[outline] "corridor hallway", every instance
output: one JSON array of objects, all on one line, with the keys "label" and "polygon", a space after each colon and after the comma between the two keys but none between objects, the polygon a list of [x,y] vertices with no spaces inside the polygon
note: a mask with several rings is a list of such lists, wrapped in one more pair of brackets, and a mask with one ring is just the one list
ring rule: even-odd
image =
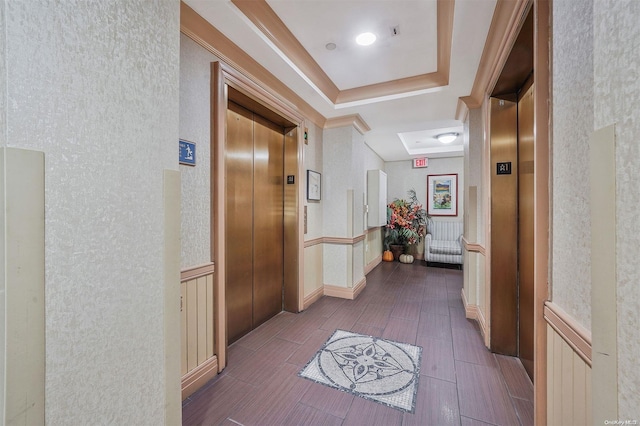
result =
[{"label": "corridor hallway", "polygon": [[[421,261],[408,265],[392,262],[383,262],[367,275],[367,286],[355,301],[324,297],[301,314],[283,312],[229,347],[227,368],[217,377],[183,402],[183,425],[393,425],[533,425],[533,386],[518,359],[490,353],[484,346],[476,323],[466,319],[461,299],[462,271],[428,267]],[[297,374],[336,329],[341,329],[421,346],[423,350],[415,414],[407,413],[300,378]]]}]

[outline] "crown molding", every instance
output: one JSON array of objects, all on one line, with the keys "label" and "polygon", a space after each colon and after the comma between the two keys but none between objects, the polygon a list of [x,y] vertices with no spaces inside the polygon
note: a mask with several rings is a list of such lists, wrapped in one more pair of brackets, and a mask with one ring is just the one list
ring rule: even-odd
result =
[{"label": "crown molding", "polygon": [[484,97],[488,95],[494,87],[506,61],[531,4],[531,0],[498,0],[496,6],[474,82],[470,95],[459,98],[470,109],[478,108],[482,105]]},{"label": "crown molding", "polygon": [[462,122],[466,121],[466,120],[468,116],[469,108],[466,103],[461,99],[463,98],[458,98],[455,119],[460,121]]},{"label": "crown molding", "polygon": [[362,101],[432,89],[448,85],[449,81],[454,9],[455,4],[454,0],[437,0],[437,71],[410,77],[364,86],[343,90],[339,89],[289,30],[265,0],[230,0],[254,25],[257,29],[287,57],[316,87],[328,99],[335,105]]},{"label": "crown molding", "polygon": [[267,89],[269,93],[286,103],[291,107],[299,112],[316,125],[320,127],[324,126],[326,118],[311,106],[292,90],[288,87],[218,30],[181,0],[180,7],[180,31],[210,52],[223,62],[240,72]]},{"label": "crown molding", "polygon": [[358,113],[353,115],[349,115],[327,119],[324,126],[325,129],[329,129],[342,127],[353,126],[357,131],[363,135],[367,132],[371,130],[367,124]]},{"label": "crown molding", "polygon": [[250,20],[263,35],[268,39],[312,81],[330,100],[335,101],[339,93],[339,89],[320,67],[317,63],[286,26],[265,0],[231,0],[231,3]]}]

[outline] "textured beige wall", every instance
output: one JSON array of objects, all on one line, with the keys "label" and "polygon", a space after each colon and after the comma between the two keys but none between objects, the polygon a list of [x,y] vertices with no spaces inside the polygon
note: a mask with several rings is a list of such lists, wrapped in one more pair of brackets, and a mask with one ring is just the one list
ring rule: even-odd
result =
[{"label": "textured beige wall", "polygon": [[[305,241],[317,238],[323,236],[323,201],[319,202],[311,201],[306,201],[306,170],[312,170],[323,174],[323,130],[309,122],[308,133],[308,144],[303,146],[304,152],[304,164],[305,174],[302,178],[304,185],[305,198],[304,203],[307,207],[307,232],[304,236]],[[324,175],[322,177],[323,194],[325,191],[325,178]]]},{"label": "textured beige wall", "polygon": [[640,192],[637,187],[640,180],[640,117],[640,29],[640,2],[633,0],[619,1],[599,0],[593,2],[594,52],[593,56],[594,74],[594,128],[598,129],[616,122],[616,207],[617,221],[616,228],[618,337],[618,399],[620,419],[631,419],[640,420],[640,371],[637,360],[640,352],[640,308],[640,269],[637,264],[640,253],[640,217],[637,212],[640,205]]},{"label": "textured beige wall", "polygon": [[[324,130],[322,155],[323,167],[322,185],[323,237],[357,237],[364,234],[364,209],[366,186],[366,159],[370,154],[363,137],[352,125],[338,128]],[[350,287],[359,282],[364,277],[365,245],[361,242],[352,245],[334,244],[324,244],[323,257],[323,280],[325,284]]]},{"label": "textured beige wall", "polygon": [[8,73],[1,90],[6,90],[6,136],[8,145],[45,152],[46,360],[46,424],[161,424],[165,421],[166,387],[164,371],[165,364],[163,247],[164,243],[163,199],[163,169],[177,170],[179,51],[179,2],[173,0],[101,2],[67,2],[33,0],[2,2],[6,16],[1,28],[7,47],[2,59]]},{"label": "textured beige wall", "polygon": [[314,292],[323,287],[323,244],[317,244],[304,249],[304,297],[308,297]]},{"label": "textured beige wall", "polygon": [[182,269],[211,262],[211,195],[210,185],[211,137],[211,110],[210,97],[211,63],[218,59],[185,35],[180,35],[180,138],[196,143],[196,167],[180,165],[182,187],[181,216],[182,225],[181,230],[182,245],[181,252],[181,265]]},{"label": "textured beige wall", "polygon": [[637,354],[640,350],[640,311],[637,304],[640,299],[640,271],[637,267],[637,260],[640,255],[640,217],[637,213],[640,199],[637,183],[640,178],[640,119],[637,112],[640,108],[640,58],[638,51],[640,36],[640,1],[586,0],[582,2],[568,1],[553,1],[553,215],[552,300],[587,328],[591,327],[591,289],[589,255],[590,233],[587,141],[593,131],[616,123],[616,240],[618,376],[618,415],[620,419],[637,420],[640,401],[640,371],[637,367]]},{"label": "textured beige wall", "polygon": [[590,215],[589,186],[589,139],[593,129],[593,27],[592,2],[557,1],[553,3],[553,127],[553,150],[552,251],[552,300],[589,330],[591,325],[590,300],[591,285],[590,268]]},{"label": "textured beige wall", "polygon": [[[6,86],[7,71],[6,73],[6,61],[2,60],[0,63],[0,85],[3,89],[0,92],[0,147],[6,146],[6,101],[7,93],[4,89]],[[6,53],[5,20],[5,7],[6,9],[5,1],[0,1],[0,58],[6,58]]]}]

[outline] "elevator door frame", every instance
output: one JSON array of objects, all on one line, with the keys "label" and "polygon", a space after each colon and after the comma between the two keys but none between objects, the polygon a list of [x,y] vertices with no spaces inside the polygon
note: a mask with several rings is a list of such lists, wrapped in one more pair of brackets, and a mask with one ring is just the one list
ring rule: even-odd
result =
[{"label": "elevator door frame", "polygon": [[[485,64],[478,72],[471,96],[463,102],[470,108],[483,108],[483,125],[484,161],[482,181],[486,191],[483,202],[487,209],[484,213],[486,227],[484,236],[487,247],[491,246],[490,196],[490,155],[487,140],[490,129],[488,107],[489,98],[518,36],[527,13],[533,8],[534,25],[533,44],[534,97],[534,282],[534,424],[546,425],[547,411],[547,322],[544,315],[545,304],[549,299],[551,222],[550,218],[551,144],[551,88],[552,78],[550,70],[551,4],[550,0],[525,0],[517,2],[502,2],[497,4],[494,19],[498,30],[489,32],[492,37],[484,48],[488,56],[480,62]],[[487,266],[484,276],[486,301],[490,299],[491,283],[491,251],[487,250],[486,256]],[[491,323],[486,328],[485,342],[489,343],[491,339]],[[488,302],[487,313],[489,317],[492,307]]]},{"label": "elevator door frame", "polygon": [[303,141],[304,118],[286,104],[245,76],[222,62],[212,62],[211,67],[211,92],[212,114],[211,124],[212,146],[211,176],[212,206],[211,241],[212,255],[215,266],[214,284],[215,288],[215,319],[216,347],[218,358],[218,370],[222,371],[226,366],[227,338],[225,282],[226,284],[225,257],[226,236],[225,231],[225,183],[226,121],[230,87],[239,93],[243,98],[261,109],[261,115],[271,115],[266,118],[282,120],[298,131],[294,138],[289,138],[289,144],[285,143],[285,165],[284,176],[294,176],[294,184],[285,184],[285,259],[284,310],[298,312],[302,310],[304,293],[303,288],[303,224],[300,213],[303,197]]}]

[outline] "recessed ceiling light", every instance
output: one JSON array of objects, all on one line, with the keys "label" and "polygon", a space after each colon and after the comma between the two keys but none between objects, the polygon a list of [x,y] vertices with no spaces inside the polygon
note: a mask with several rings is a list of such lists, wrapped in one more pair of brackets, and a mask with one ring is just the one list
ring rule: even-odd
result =
[{"label": "recessed ceiling light", "polygon": [[459,134],[454,132],[450,132],[452,133],[447,133],[441,134],[436,136],[436,140],[437,138],[440,143],[447,144],[452,142],[457,138]]},{"label": "recessed ceiling light", "polygon": [[331,51],[336,49],[337,45],[335,43],[329,42],[331,43],[327,43],[325,46],[326,49]]},{"label": "recessed ceiling light", "polygon": [[356,37],[356,43],[363,46],[367,46],[372,44],[376,41],[376,37],[373,33],[369,32],[366,32],[361,34]]}]

